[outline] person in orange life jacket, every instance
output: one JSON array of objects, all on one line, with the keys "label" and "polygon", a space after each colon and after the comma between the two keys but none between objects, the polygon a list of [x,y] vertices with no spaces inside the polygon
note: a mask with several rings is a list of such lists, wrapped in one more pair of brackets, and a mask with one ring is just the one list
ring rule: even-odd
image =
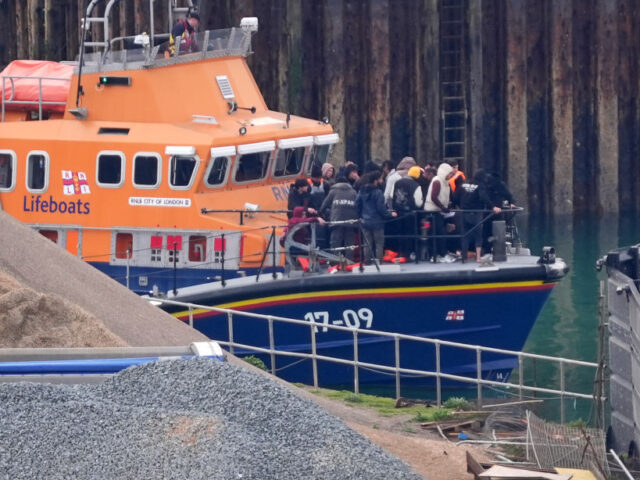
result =
[{"label": "person in orange life jacket", "polygon": [[[438,168],[437,173],[430,184],[424,206],[424,210],[428,212],[433,212],[432,216],[436,235],[446,235],[444,214],[449,214],[450,192],[450,187],[448,181],[453,175],[453,169],[448,163],[442,163]],[[436,238],[436,250],[437,260],[443,261],[446,254],[446,243],[444,238]]]},{"label": "person in orange life jacket", "polygon": [[[358,214],[355,203],[357,194],[355,190],[349,183],[345,177],[338,177],[334,186],[332,186],[321,207],[321,211],[326,219],[327,218],[332,222],[339,222],[358,219]],[[331,226],[330,239],[330,248],[335,249],[346,247],[352,247],[355,243],[355,233],[357,229],[357,223],[338,223]],[[342,252],[347,259],[353,260],[353,250],[349,249]],[[338,256],[339,251],[332,252]]]},{"label": "person in orange life jacket", "polygon": [[459,168],[459,162],[454,159],[448,159],[446,162],[452,167],[453,171],[453,176],[449,180],[449,184],[451,192],[451,200],[452,206],[457,207],[461,204],[459,202],[460,198],[461,192],[458,191],[458,187],[466,180],[466,176]]},{"label": "person in orange life jacket", "polygon": [[364,259],[368,261],[372,256],[373,252],[378,260],[382,259],[384,248],[384,224],[386,220],[397,217],[397,213],[391,211],[386,207],[383,194],[381,187],[383,180],[383,173],[380,171],[376,172],[371,172],[362,177],[362,187],[358,193],[356,199],[356,207],[363,226],[365,252]]},{"label": "person in orange life jacket", "polygon": [[196,12],[192,12],[184,19],[179,19],[174,26],[170,35],[168,54],[172,56],[176,54],[176,41],[179,41],[179,53],[192,52],[197,52],[198,50],[197,44],[195,38],[195,31],[199,24],[200,18]]},{"label": "person in orange life jacket", "polygon": [[294,209],[299,206],[305,208],[309,214],[317,215],[317,211],[310,206],[309,182],[303,178],[298,178],[295,182],[290,185],[288,197],[288,210],[287,214],[288,218],[292,218]]}]

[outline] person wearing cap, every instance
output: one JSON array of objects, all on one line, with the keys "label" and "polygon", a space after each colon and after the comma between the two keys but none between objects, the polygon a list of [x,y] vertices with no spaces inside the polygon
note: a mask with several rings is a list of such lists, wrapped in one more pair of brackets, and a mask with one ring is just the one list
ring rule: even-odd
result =
[{"label": "person wearing cap", "polygon": [[310,202],[309,185],[308,181],[303,178],[298,178],[290,185],[288,199],[288,210],[287,214],[288,218],[292,218],[294,209],[299,206],[304,208],[307,213],[314,215],[317,213],[315,209],[309,206]]},{"label": "person wearing cap", "polygon": [[179,53],[193,52],[197,52],[198,49],[195,37],[195,31],[199,25],[200,19],[198,12],[190,12],[186,18],[178,20],[174,26],[170,35],[168,53],[172,56],[174,56],[176,52],[176,41],[179,41]]}]

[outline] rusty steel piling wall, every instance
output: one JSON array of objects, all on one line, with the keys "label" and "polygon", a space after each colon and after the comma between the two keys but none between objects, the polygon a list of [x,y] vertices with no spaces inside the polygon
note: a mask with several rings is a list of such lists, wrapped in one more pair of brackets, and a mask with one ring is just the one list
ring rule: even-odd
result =
[{"label": "rusty steel piling wall", "polygon": [[[640,83],[639,77],[640,45],[640,3],[633,0],[459,0],[464,9],[464,88],[467,114],[463,169],[469,173],[482,166],[500,174],[509,184],[519,204],[536,213],[588,213],[639,212],[640,206]],[[260,27],[249,62],[270,108],[315,118],[327,116],[343,140],[334,151],[334,161],[354,160],[361,165],[370,160],[399,159],[405,155],[415,156],[419,162],[438,162],[443,154],[442,111],[439,59],[441,55],[440,20],[446,0],[200,0],[201,28],[223,28],[238,24],[242,16],[258,16]],[[0,66],[15,58],[74,59],[78,51],[78,19],[82,16],[83,0],[0,0]],[[128,0],[116,5],[111,28],[114,37],[148,31],[149,0]],[[156,29],[167,26],[166,0],[154,1]]]}]

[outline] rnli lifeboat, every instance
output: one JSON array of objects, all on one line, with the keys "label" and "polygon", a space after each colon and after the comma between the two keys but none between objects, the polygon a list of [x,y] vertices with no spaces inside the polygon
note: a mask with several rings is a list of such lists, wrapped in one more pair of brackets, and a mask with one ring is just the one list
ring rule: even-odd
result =
[{"label": "rnli lifeboat", "polygon": [[[503,237],[487,265],[461,261],[455,264],[408,261],[389,255],[391,265],[353,265],[342,253],[322,251],[314,240],[302,245],[291,232],[282,246],[278,241],[286,222],[288,188],[296,179],[307,177],[313,165],[327,162],[339,138],[327,121],[304,118],[269,109],[246,63],[259,21],[245,17],[237,28],[196,33],[186,45],[154,32],[123,38],[109,38],[109,13],[117,0],[107,1],[102,18],[93,16],[98,0],[90,1],[82,30],[103,26],[102,41],[83,41],[77,61],[65,63],[22,61],[12,63],[1,73],[2,103],[0,130],[0,200],[2,209],[136,292],[164,300],[163,308],[215,339],[229,342],[229,330],[213,307],[227,307],[242,311],[323,323],[312,346],[308,327],[277,326],[275,339],[250,318],[237,328],[235,339],[263,350],[273,344],[295,358],[282,367],[292,381],[309,381],[310,363],[297,360],[294,354],[312,351],[347,359],[353,355],[353,336],[330,330],[332,326],[446,340],[519,351],[553,287],[567,272],[566,264],[552,253],[538,257]],[[372,336],[357,345],[363,362],[392,364],[398,357],[394,339]],[[516,364],[515,356],[490,354],[482,362],[482,377],[503,382]],[[475,351],[469,356],[443,353],[441,371],[477,377]],[[417,370],[435,368],[432,356],[420,345],[402,350],[402,366]],[[324,384],[348,382],[352,371],[334,363],[321,369]],[[381,375],[363,373],[362,380],[378,381]],[[204,308],[187,307],[177,302],[195,302]]]},{"label": "rnli lifeboat", "polygon": [[[253,274],[259,265],[274,226],[284,225],[289,184],[307,174],[314,162],[326,162],[338,137],[327,122],[269,110],[245,60],[251,53],[251,38],[258,28],[257,18],[248,18],[239,27],[195,34],[196,51],[180,51],[180,43],[172,55],[167,55],[167,41],[154,45],[157,34],[110,40],[107,29],[104,42],[84,42],[79,61],[67,63],[28,61],[15,61],[2,72],[2,122],[0,126],[0,201],[5,211],[140,294],[196,284],[221,275]],[[90,2],[85,23],[89,25],[107,23],[114,0],[109,2],[103,17],[92,17],[97,2]]]}]

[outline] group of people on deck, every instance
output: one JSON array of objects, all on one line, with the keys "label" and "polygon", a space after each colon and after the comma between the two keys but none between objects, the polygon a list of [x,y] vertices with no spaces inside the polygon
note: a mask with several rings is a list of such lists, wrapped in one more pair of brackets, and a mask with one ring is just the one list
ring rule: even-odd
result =
[{"label": "group of people on deck", "polygon": [[[317,242],[320,247],[327,248],[338,256],[341,252],[348,260],[354,260],[355,244],[360,243],[363,247],[363,259],[370,263],[373,259],[382,260],[390,250],[394,258],[414,258],[418,255],[416,238],[419,233],[433,236],[435,242],[429,244],[429,257],[437,262],[455,262],[468,252],[462,252],[460,237],[455,235],[460,228],[470,232],[469,248],[478,262],[484,252],[489,250],[489,228],[480,224],[487,215],[497,216],[506,208],[514,208],[514,198],[500,178],[482,169],[476,171],[472,178],[467,178],[455,160],[449,160],[436,167],[430,164],[420,167],[413,158],[406,156],[395,166],[391,160],[385,160],[381,165],[371,162],[365,166],[362,176],[357,165],[349,161],[339,169],[328,163],[313,165],[309,178],[298,178],[290,187],[288,201],[289,228],[301,222],[317,222]],[[304,233],[300,231],[297,241],[303,242]],[[451,209],[468,211],[457,213],[457,219]]]}]

